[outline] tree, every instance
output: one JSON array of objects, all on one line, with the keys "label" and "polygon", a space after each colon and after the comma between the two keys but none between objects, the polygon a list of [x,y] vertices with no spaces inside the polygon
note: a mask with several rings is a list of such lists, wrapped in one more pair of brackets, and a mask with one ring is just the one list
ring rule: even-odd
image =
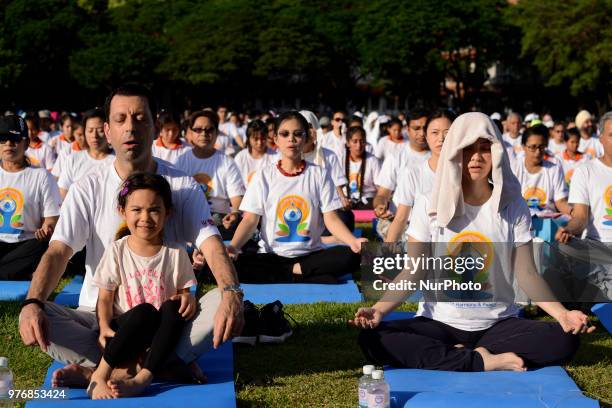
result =
[{"label": "tree", "polygon": [[522,0],[508,10],[508,20],[522,29],[522,54],[533,56],[534,63],[546,79],[548,86],[568,85],[573,96],[585,96],[594,99],[601,114],[612,105],[612,27],[609,22],[612,11],[612,0],[569,0],[560,2],[551,0]]}]

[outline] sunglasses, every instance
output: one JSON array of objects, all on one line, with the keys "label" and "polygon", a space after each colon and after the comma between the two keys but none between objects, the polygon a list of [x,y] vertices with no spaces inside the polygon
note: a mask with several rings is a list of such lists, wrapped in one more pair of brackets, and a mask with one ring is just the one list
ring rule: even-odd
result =
[{"label": "sunglasses", "polygon": [[344,121],[344,118],[337,117],[332,119],[337,122],[341,122]]},{"label": "sunglasses", "polygon": [[20,136],[22,135],[9,133],[7,134],[0,134],[0,144],[2,144],[6,143],[10,141],[14,143],[15,144],[17,144],[23,140],[26,140],[27,138]]},{"label": "sunglasses", "polygon": [[209,134],[209,135],[214,133],[215,129],[214,127],[208,127],[206,128],[191,128],[191,130],[197,134],[203,134],[201,133]]},{"label": "sunglasses", "polygon": [[[302,138],[306,137],[307,133],[306,131],[302,130],[296,130],[294,131],[293,132],[293,136],[296,138]],[[282,130],[277,133],[280,137],[286,138],[290,136],[291,134],[292,133],[286,130]]]},{"label": "sunglasses", "polygon": [[548,146],[542,145],[526,145],[525,148],[531,152],[535,152],[537,150],[541,151],[545,151],[547,147]]}]

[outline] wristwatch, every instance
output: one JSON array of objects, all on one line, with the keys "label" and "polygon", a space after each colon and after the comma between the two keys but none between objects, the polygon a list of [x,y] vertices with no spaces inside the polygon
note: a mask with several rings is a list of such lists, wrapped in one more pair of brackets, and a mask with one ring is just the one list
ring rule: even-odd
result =
[{"label": "wristwatch", "polygon": [[239,284],[235,284],[233,285],[229,285],[223,288],[223,291],[226,292],[234,292],[239,295],[242,296],[244,296],[244,292],[242,288]]},{"label": "wristwatch", "polygon": [[30,304],[36,304],[40,309],[44,311],[45,310],[45,306],[44,302],[43,302],[38,299],[34,298],[30,298],[25,300],[21,303],[20,308],[21,309],[26,306]]}]

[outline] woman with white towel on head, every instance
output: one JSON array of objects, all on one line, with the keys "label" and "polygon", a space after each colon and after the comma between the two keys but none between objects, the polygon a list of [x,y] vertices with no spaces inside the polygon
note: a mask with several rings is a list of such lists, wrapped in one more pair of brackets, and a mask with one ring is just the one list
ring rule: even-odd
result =
[{"label": "woman with white towel on head", "polygon": [[[417,197],[408,230],[408,256],[418,256],[430,253],[429,247],[440,250],[432,254],[447,257],[466,247],[491,249],[494,243],[508,243],[498,247],[479,270],[470,277],[483,283],[484,289],[470,295],[478,301],[465,301],[464,293],[435,292],[437,299],[443,296],[458,300],[441,302],[429,299],[420,303],[416,318],[383,322],[383,317],[399,306],[410,292],[388,292],[372,307],[359,309],[350,323],[362,329],[359,338],[360,345],[367,358],[379,365],[454,371],[524,370],[528,367],[538,367],[563,363],[573,356],[580,342],[577,334],[594,331],[594,327],[588,327],[588,318],[580,311],[569,311],[560,303],[555,301],[546,284],[536,271],[531,248],[531,218],[528,207],[520,194],[520,185],[511,171],[508,157],[503,147],[501,135],[492,121],[483,113],[471,112],[460,116],[453,123],[443,146],[431,195]],[[535,303],[557,321],[534,321],[518,317],[518,309],[512,301],[501,302],[487,292],[499,293],[504,287],[513,286],[506,278],[515,272],[517,283],[532,300],[547,300]],[[423,279],[424,272],[420,270],[411,272],[404,270],[394,280]],[[464,277],[456,266],[449,274]]]}]

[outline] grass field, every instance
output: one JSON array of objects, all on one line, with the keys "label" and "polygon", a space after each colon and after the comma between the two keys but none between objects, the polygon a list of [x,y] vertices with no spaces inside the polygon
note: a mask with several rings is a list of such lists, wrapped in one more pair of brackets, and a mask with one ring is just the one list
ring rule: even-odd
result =
[{"label": "grass field", "polygon": [[[307,305],[288,305],[284,309],[299,322],[299,330],[282,345],[259,345],[255,347],[235,347],[235,382],[239,407],[355,407],[357,403],[356,386],[361,367],[365,362],[356,342],[357,330],[347,326],[346,322],[362,304],[345,304],[320,303]],[[573,361],[565,367],[574,380],[587,396],[599,400],[604,407],[612,407],[612,338],[597,321],[598,329],[594,334],[582,337],[582,344]],[[0,302],[0,355],[7,356],[15,377],[16,388],[35,388],[41,384],[51,359],[37,349],[23,346],[18,333],[18,302]],[[415,304],[406,304],[404,310],[415,310]]]}]

